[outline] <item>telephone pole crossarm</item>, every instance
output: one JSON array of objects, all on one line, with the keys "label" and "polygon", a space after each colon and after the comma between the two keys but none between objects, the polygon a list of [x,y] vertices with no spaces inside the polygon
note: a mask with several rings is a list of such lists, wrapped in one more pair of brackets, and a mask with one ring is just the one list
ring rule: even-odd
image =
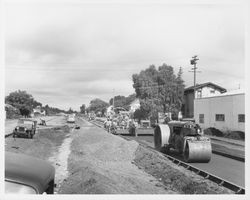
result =
[{"label": "telephone pole crossarm", "polygon": [[198,69],[196,65],[198,60],[200,59],[196,57],[198,57],[196,54],[195,57],[194,55],[190,61],[190,64],[194,66],[194,67],[190,69],[193,71],[189,71],[194,73],[194,95],[195,97],[196,85],[196,74],[197,72],[201,72],[202,71],[197,71],[197,69]]}]

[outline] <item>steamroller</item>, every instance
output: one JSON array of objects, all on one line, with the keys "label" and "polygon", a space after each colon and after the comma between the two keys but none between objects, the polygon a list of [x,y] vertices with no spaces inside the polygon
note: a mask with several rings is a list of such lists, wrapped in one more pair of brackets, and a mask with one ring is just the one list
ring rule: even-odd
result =
[{"label": "steamroller", "polygon": [[168,154],[170,151],[174,151],[183,156],[184,161],[189,163],[194,162],[207,163],[211,160],[212,151],[210,138],[204,136],[202,131],[198,124],[191,121],[171,121],[166,124],[159,124],[155,127],[154,132],[154,144],[156,149],[160,151]]}]

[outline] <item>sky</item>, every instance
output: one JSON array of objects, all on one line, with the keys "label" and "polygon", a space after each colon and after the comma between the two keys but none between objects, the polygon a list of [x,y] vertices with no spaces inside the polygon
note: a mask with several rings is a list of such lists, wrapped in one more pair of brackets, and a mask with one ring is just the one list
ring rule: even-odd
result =
[{"label": "sky", "polygon": [[43,104],[67,110],[71,107],[77,111],[83,103],[87,105],[92,99],[99,98],[108,102],[113,95],[122,95],[127,96],[134,93],[132,75],[141,71],[153,64],[157,67],[165,63],[172,66],[177,74],[179,67],[183,68],[183,78],[187,87],[193,85],[193,73],[189,72],[191,69],[190,60],[194,55],[198,55],[199,60],[197,64],[198,70],[202,72],[197,74],[197,83],[212,82],[225,88],[229,91],[245,87],[245,48],[246,22],[244,6],[236,4],[173,4],[148,2],[144,3],[137,1],[133,3],[96,3],[73,1],[24,1],[6,1],[4,5],[5,51],[5,95],[17,90],[25,90],[32,95],[35,99]]}]

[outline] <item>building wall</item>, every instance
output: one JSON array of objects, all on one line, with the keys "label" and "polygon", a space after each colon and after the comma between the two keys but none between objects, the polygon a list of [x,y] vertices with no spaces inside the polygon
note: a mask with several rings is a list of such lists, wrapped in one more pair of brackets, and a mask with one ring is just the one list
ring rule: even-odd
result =
[{"label": "building wall", "polygon": [[214,88],[210,86],[205,86],[207,87],[204,87],[200,89],[196,90],[196,98],[201,98],[213,96],[216,96],[222,93],[217,89]]},{"label": "building wall", "polygon": [[[240,114],[244,114],[245,116],[245,95],[243,94],[236,94],[232,95],[228,95],[212,97],[196,99],[194,101],[194,116],[196,123],[199,123],[199,124],[203,129],[211,127],[214,127],[223,131],[231,130],[232,131],[245,131],[245,122],[238,122],[238,115]],[[220,114],[224,115],[224,121],[216,121],[216,114]],[[199,114],[204,114],[204,123],[200,123]]]},{"label": "building wall", "polygon": [[132,112],[135,112],[135,110],[140,108],[140,103],[139,99],[135,99],[132,103],[131,101],[130,107],[130,111]]},{"label": "building wall", "polygon": [[[185,117],[194,117],[194,95],[192,90],[184,95],[185,106],[184,111],[185,111],[184,116]],[[212,86],[206,86],[201,88],[200,88],[196,90],[195,94],[195,98],[202,98],[207,97],[216,96],[222,93],[217,89]]]},{"label": "building wall", "polygon": [[193,109],[194,105],[193,106],[194,102],[194,97],[193,92],[191,93],[189,93],[184,96],[185,105],[185,109],[183,110],[185,110],[184,117],[193,117],[193,113],[194,107]]}]

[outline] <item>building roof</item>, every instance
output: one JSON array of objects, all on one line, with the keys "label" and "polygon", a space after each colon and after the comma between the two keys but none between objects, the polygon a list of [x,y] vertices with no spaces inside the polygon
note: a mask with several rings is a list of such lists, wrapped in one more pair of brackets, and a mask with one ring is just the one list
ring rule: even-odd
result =
[{"label": "building roof", "polygon": [[140,105],[140,101],[139,98],[137,98],[133,100],[129,105],[131,106],[133,104],[138,104],[139,103]]},{"label": "building roof", "polygon": [[[212,87],[213,87],[218,90],[222,93],[226,92],[227,90],[224,88],[211,82],[207,82],[202,84],[198,84],[196,85],[196,89],[197,89],[209,86]],[[189,92],[193,92],[194,90],[194,86],[192,86],[187,88],[183,91],[186,93]]]},{"label": "building roof", "polygon": [[245,94],[245,90],[243,89],[237,89],[239,90],[235,90],[229,91],[224,93],[209,97],[204,97],[199,99],[211,98],[222,97],[228,96],[239,95],[244,95]]}]

